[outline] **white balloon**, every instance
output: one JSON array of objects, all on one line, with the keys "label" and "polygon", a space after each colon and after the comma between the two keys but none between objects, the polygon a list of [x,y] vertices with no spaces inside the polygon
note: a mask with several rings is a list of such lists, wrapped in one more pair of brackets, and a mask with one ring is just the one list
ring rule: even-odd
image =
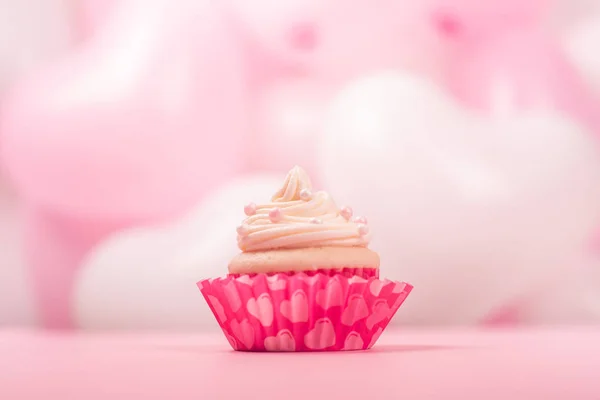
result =
[{"label": "white balloon", "polygon": [[318,171],[314,168],[316,159],[316,134],[322,122],[324,111],[332,93],[325,84],[314,79],[303,78],[282,80],[262,88],[253,105],[255,134],[251,144],[252,150],[249,155],[251,168],[259,170],[274,171],[287,171],[295,164],[300,165],[307,170],[313,181],[318,181]]},{"label": "white balloon", "polygon": [[418,324],[477,323],[491,313],[542,287],[554,287],[565,274],[577,273],[573,262],[580,259],[586,243],[600,220],[600,160],[596,143],[591,136],[569,121],[540,111],[510,119],[487,120],[462,109],[430,82],[396,72],[388,72],[363,79],[344,90],[334,102],[327,119],[319,157],[325,186],[341,202],[366,215],[374,233],[372,248],[382,255],[382,275],[411,282],[415,289],[394,320]]},{"label": "white balloon", "polygon": [[83,265],[76,285],[74,307],[78,326],[87,329],[158,329],[181,330],[209,327],[216,328],[217,324],[196,285],[199,280],[212,277],[225,276],[230,259],[238,253],[235,229],[243,219],[244,204],[251,201],[266,201],[284,177],[269,175],[254,175],[240,178],[224,186],[187,215],[170,226],[139,228],[117,234],[100,245]]},{"label": "white balloon", "polygon": [[600,54],[597,50],[600,42],[600,12],[596,17],[587,19],[574,27],[568,32],[565,38],[565,47],[574,64],[594,88],[600,91]]}]

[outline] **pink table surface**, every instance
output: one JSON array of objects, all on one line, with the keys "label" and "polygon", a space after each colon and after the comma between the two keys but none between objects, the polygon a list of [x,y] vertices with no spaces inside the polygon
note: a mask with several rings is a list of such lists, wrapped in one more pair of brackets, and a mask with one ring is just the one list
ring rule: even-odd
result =
[{"label": "pink table surface", "polygon": [[0,331],[0,399],[90,400],[101,399],[203,399],[405,399],[409,400],[432,399],[525,399],[600,400],[600,329],[582,329],[511,331],[386,331],[375,349],[365,352],[314,353],[241,353],[231,351],[221,334],[174,335],[164,334],[116,334],[48,333],[28,331]]}]

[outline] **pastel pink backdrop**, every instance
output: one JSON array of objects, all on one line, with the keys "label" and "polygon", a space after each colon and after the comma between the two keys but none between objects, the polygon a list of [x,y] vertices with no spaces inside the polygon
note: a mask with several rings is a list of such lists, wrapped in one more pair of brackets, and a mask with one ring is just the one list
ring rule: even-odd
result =
[{"label": "pastel pink backdrop", "polygon": [[[363,129],[353,124],[352,112],[342,118],[327,110],[333,98],[342,103],[348,92],[340,90],[381,69],[408,71],[442,82],[465,104],[486,112],[497,112],[496,90],[499,77],[513,117],[525,109],[556,109],[598,131],[597,100],[562,52],[556,39],[539,31],[550,4],[543,0],[480,3],[472,0],[432,0],[417,2],[359,1],[349,5],[338,0],[286,0],[273,5],[260,0],[186,1],[175,4],[166,0],[98,2],[91,0],[78,3],[85,42],[73,53],[25,77],[6,98],[1,124],[3,161],[26,204],[26,249],[45,326],[71,327],[72,291],[79,265],[86,260],[90,250],[121,229],[175,220],[211,194],[220,182],[226,182],[243,171],[266,170],[283,172],[297,162],[308,168],[319,182],[345,196],[357,182],[330,182],[347,164],[324,168],[323,148],[333,152],[348,146],[354,155],[352,129]],[[595,185],[590,184],[589,198],[578,191],[588,183],[585,177],[571,194],[547,206],[564,205],[574,213],[564,215],[578,237],[588,230],[584,223],[594,217]],[[597,171],[593,161],[581,149],[581,131],[574,126],[555,130],[547,123],[557,116],[550,116],[540,124],[563,141],[565,155],[581,155],[581,164],[555,165],[559,174],[580,169],[591,178]],[[382,139],[394,131],[422,130],[424,125],[402,127],[386,117],[368,140]],[[344,132],[335,146],[322,146],[321,130],[324,121]],[[581,243],[574,241],[555,250],[560,260],[586,258],[574,250]],[[351,198],[376,214],[385,212],[377,198],[363,199],[360,194]],[[453,322],[476,323],[483,314],[457,310]],[[386,114],[386,105],[357,101],[374,115]],[[443,107],[437,110],[452,126],[463,119]],[[366,164],[364,177],[385,176],[386,170]],[[519,270],[514,262],[516,277],[539,278],[540,270]],[[449,250],[460,253],[475,239],[465,232],[462,244]],[[435,307],[427,309],[427,322],[442,318]],[[542,164],[549,168],[531,174],[538,177],[550,176],[553,164]],[[414,110],[409,101],[396,111],[401,116]],[[509,302],[489,299],[502,307],[514,305],[512,294]],[[526,195],[517,214],[531,208]],[[537,319],[536,307],[531,305],[526,318]],[[597,310],[594,305],[585,317],[592,320]],[[563,263],[556,263],[556,274],[564,274]],[[574,212],[574,204],[581,200],[585,206]],[[217,259],[230,253],[220,248]],[[444,212],[444,201],[440,200],[438,212]],[[546,310],[556,305],[543,300]],[[393,273],[405,274],[397,264]],[[438,97],[425,95],[425,103]],[[485,175],[485,170],[474,169],[475,174]],[[537,196],[535,184],[528,194]],[[490,129],[482,123],[482,134]],[[386,226],[379,233],[389,235]]]}]

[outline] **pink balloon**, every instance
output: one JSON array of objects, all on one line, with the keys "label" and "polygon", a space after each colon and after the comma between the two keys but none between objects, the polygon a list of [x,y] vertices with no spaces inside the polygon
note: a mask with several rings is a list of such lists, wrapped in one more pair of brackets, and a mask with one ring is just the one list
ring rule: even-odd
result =
[{"label": "pink balloon", "polygon": [[80,35],[83,39],[87,39],[97,31],[108,19],[111,13],[115,8],[119,0],[77,0],[74,1],[76,9],[77,23]]},{"label": "pink balloon", "polygon": [[244,90],[242,64],[237,46],[210,0],[186,0],[175,3],[165,0],[123,2],[114,18],[84,50],[25,82],[7,100],[2,122],[2,151],[6,165],[20,191],[33,202],[58,211],[87,218],[149,219],[181,212],[221,181],[242,170],[243,136],[246,126],[247,99]]},{"label": "pink balloon", "polygon": [[122,228],[127,225],[122,222],[92,220],[69,218],[44,209],[40,207],[29,207],[25,214],[24,251],[27,263],[30,269],[30,281],[32,285],[35,304],[41,325],[46,328],[59,329],[73,328],[72,305],[73,285],[79,266],[89,250],[100,240],[112,231]]},{"label": "pink balloon", "polygon": [[488,1],[468,0],[425,0],[423,6],[428,10],[430,18],[434,25],[443,35],[470,41],[479,41],[489,36],[519,28],[536,25],[540,22],[550,9],[550,0],[492,0]]},{"label": "pink balloon", "polygon": [[455,95],[467,105],[493,113],[503,113],[530,108],[544,107],[562,111],[578,118],[595,130],[600,130],[599,100],[568,60],[559,46],[554,40],[535,30],[523,30],[503,34],[489,41],[472,46],[467,46],[451,66],[448,76],[448,84]]},{"label": "pink balloon", "polygon": [[263,89],[257,96],[253,116],[255,137],[250,155],[251,159],[250,164],[251,168],[259,170],[284,171],[296,164],[301,165],[309,172],[311,177],[318,178],[319,172],[315,165],[316,159],[316,144],[317,136],[331,93],[327,86],[320,82],[309,79],[298,79],[294,80],[284,80]]},{"label": "pink balloon", "polygon": [[225,0],[231,18],[263,57],[270,59],[274,63],[302,71],[316,73],[332,81],[342,82],[366,72],[384,68],[411,68],[428,71],[437,69],[437,59],[441,49],[432,29],[423,22],[423,8],[416,3],[381,0],[358,0],[350,2],[341,0],[283,0],[275,2],[267,0]]}]

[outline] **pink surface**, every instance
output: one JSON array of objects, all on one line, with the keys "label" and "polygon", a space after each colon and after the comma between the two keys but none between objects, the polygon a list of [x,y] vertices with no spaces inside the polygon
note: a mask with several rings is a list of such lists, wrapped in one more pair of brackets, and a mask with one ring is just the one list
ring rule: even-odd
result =
[{"label": "pink surface", "polygon": [[167,399],[327,399],[474,399],[583,400],[600,398],[600,386],[597,380],[600,363],[600,329],[581,329],[534,331],[442,332],[401,332],[388,329],[373,350],[364,352],[310,353],[242,353],[232,351],[221,333],[185,336],[165,335],[111,335],[53,334],[7,331],[0,334],[0,398],[5,399]]},{"label": "pink surface", "polygon": [[204,280],[198,283],[199,288],[233,349],[244,351],[331,351],[369,349],[374,345],[412,289],[410,284],[371,277],[367,279],[360,276],[347,277],[340,273],[331,275],[319,272],[315,274],[300,273],[289,275],[285,273],[232,276],[221,278]]}]

